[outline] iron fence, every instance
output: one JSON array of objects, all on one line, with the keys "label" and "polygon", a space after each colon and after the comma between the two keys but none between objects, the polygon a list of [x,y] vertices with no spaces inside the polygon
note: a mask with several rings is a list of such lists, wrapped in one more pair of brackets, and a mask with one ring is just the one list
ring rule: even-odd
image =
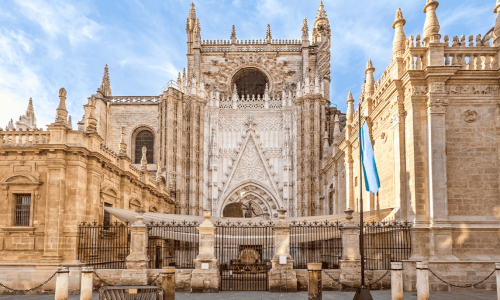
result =
[{"label": "iron fence", "polygon": [[410,232],[411,224],[407,222],[383,222],[377,223],[373,222],[365,225],[364,230],[364,243],[365,269],[370,270],[390,270],[390,262],[400,262],[409,259],[411,252],[411,234]]},{"label": "iron fence", "polygon": [[322,263],[322,269],[338,269],[340,260],[342,256],[342,232],[341,234],[342,225],[338,222],[316,222],[300,222],[292,221],[290,235],[290,251],[291,255],[294,260],[294,269],[307,269],[307,263]]},{"label": "iron fence", "polygon": [[220,276],[220,285],[219,289],[222,291],[265,291],[269,290],[268,275],[272,265],[271,260],[274,254],[274,228],[272,222],[266,223],[261,221],[257,223],[249,222],[245,225],[240,222],[233,223],[231,222],[224,223],[218,222],[215,224],[216,228],[216,236],[215,251],[219,266]]},{"label": "iron fence", "polygon": [[98,224],[97,222],[89,223],[83,222],[78,228],[78,259],[83,263],[96,269],[122,269],[126,268],[125,260],[130,252],[130,231],[128,227],[128,223],[122,223],[116,222],[110,225]]},{"label": "iron fence", "polygon": [[197,228],[199,223],[195,222],[177,222],[173,221],[169,222],[152,223],[148,224],[148,255],[150,260],[149,264],[149,268],[157,269],[167,266],[174,266],[178,269],[195,269],[194,260],[199,252],[199,234]]}]

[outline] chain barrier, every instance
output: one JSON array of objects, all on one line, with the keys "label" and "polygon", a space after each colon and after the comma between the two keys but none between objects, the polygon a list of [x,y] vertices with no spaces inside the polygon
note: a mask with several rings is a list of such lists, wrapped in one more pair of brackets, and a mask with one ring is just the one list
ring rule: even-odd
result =
[{"label": "chain barrier", "polygon": [[448,282],[438,276],[429,268],[430,273],[432,274],[438,279],[442,282],[448,285],[459,288],[468,288],[473,287],[482,283],[491,277],[495,272],[495,270],[492,271],[487,277],[480,281],[476,283],[470,284],[460,285],[456,285]]},{"label": "chain barrier", "polygon": [[101,280],[105,285],[110,286],[114,286],[108,283],[104,280],[97,274],[95,270],[93,272],[99,280]]},{"label": "chain barrier", "polygon": [[161,274],[161,272],[159,272],[159,273],[151,282],[147,284],[148,286],[152,284],[158,279]]},{"label": "chain barrier", "polygon": [[37,289],[45,285],[51,280],[55,277],[58,272],[56,271],[53,275],[44,282],[41,284],[37,286],[30,289],[21,289],[19,290],[8,287],[1,283],[0,282],[0,286],[8,290],[15,292],[24,292],[24,293],[32,291]]},{"label": "chain barrier", "polygon": [[[340,282],[340,278],[339,280],[334,279],[329,273],[325,271],[325,272],[332,280],[332,281],[336,282],[341,285],[346,287],[355,289],[359,287],[357,286],[353,286],[346,284]],[[381,281],[390,271],[390,270],[387,271],[378,279],[375,281],[367,285],[367,287],[369,287]]]},{"label": "chain barrier", "polygon": [[[105,285],[110,286],[114,286],[110,284],[104,280],[94,271],[93,272],[99,280],[101,280]],[[148,286],[152,284],[160,277],[161,273],[161,271],[151,282],[147,283],[147,287]]]}]

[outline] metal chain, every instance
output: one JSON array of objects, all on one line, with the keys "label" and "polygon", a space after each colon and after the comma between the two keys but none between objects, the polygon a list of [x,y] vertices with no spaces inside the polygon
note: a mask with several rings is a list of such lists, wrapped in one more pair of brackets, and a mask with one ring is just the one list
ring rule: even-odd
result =
[{"label": "metal chain", "polygon": [[146,285],[151,285],[152,284],[158,279],[161,274],[161,271],[151,282]]},{"label": "metal chain", "polygon": [[[94,271],[93,273],[97,276],[98,279],[102,281],[102,282],[108,286],[114,286],[110,284],[104,280]],[[151,282],[147,284],[148,286],[155,282],[159,277],[161,275],[161,271]]]},{"label": "metal chain", "polygon": [[491,277],[495,272],[495,270],[492,271],[487,277],[482,280],[478,282],[473,284],[457,285],[450,283],[446,281],[438,276],[429,268],[430,273],[432,274],[438,279],[442,282],[448,285],[459,288],[466,288],[473,287],[482,283]]},{"label": "metal chain", "polygon": [[[340,280],[337,280],[332,277],[329,273],[325,271],[325,272],[333,281],[338,283],[339,284],[343,286],[345,286],[349,288],[358,288],[358,286],[351,286],[340,282]],[[389,269],[388,271],[378,279],[372,283],[368,284],[367,286],[369,287],[381,281],[390,271]]]},{"label": "metal chain", "polygon": [[95,270],[93,272],[99,280],[100,280],[105,284],[108,286],[114,286],[110,284],[105,281],[97,274]]},{"label": "metal chain", "polygon": [[54,278],[54,277],[58,272],[56,271],[53,275],[44,282],[41,284],[37,286],[30,289],[19,290],[8,287],[1,283],[0,282],[0,286],[1,286],[4,288],[14,292],[29,292],[37,289],[43,286],[48,283],[48,282]]}]

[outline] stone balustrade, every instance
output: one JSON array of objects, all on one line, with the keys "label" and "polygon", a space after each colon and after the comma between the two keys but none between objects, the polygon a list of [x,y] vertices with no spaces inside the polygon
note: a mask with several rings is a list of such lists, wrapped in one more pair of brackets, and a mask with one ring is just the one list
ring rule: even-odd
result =
[{"label": "stone balustrade", "polygon": [[135,104],[139,103],[141,104],[145,104],[149,103],[154,104],[161,102],[161,97],[159,96],[113,96],[111,97],[106,97],[105,99],[112,104]]},{"label": "stone balustrade", "polygon": [[43,131],[42,129],[34,130],[25,130],[19,129],[21,130],[6,131],[0,130],[0,145],[5,145],[26,146],[42,144],[48,144],[50,141],[50,131]]}]

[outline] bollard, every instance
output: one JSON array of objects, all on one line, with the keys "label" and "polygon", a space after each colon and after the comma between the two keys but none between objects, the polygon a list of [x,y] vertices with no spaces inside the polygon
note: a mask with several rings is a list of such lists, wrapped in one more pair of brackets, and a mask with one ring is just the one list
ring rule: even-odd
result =
[{"label": "bollard", "polygon": [[311,300],[321,300],[322,298],[322,264],[320,263],[308,263],[309,286],[308,287],[308,299]]},{"label": "bollard", "polygon": [[391,262],[391,288],[392,300],[403,300],[403,273],[402,269],[403,267],[402,262]]},{"label": "bollard", "polygon": [[420,300],[429,300],[429,288],[428,267],[428,263],[426,262],[417,262],[417,271],[416,269],[417,277],[417,281],[416,285],[417,291],[417,299]]},{"label": "bollard", "polygon": [[164,300],[174,300],[175,298],[175,267],[163,267],[162,278],[163,299]]},{"label": "bollard", "polygon": [[69,272],[69,268],[67,267],[58,267],[57,272],[56,288],[55,293],[55,300],[68,300],[68,290]]},{"label": "bollard", "polygon": [[497,291],[497,296],[498,300],[500,300],[500,263],[496,263],[495,265],[496,269],[496,275]]},{"label": "bollard", "polygon": [[93,282],[93,267],[84,267],[82,268],[81,287],[80,296],[80,300],[92,300]]}]

